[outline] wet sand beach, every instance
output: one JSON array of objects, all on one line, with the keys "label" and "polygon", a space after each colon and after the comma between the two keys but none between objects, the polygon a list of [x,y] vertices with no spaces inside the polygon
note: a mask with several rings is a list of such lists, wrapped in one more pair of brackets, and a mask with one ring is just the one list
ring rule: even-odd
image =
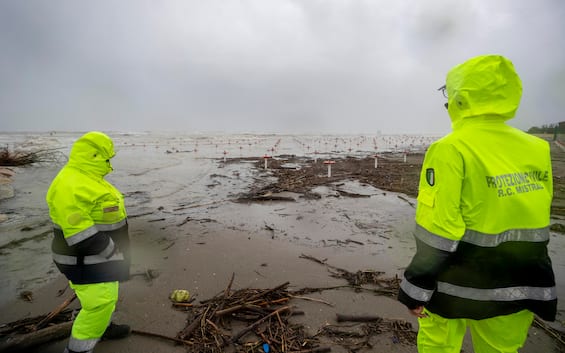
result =
[{"label": "wet sand beach", "polygon": [[[417,352],[414,340],[417,323],[404,306],[389,296],[375,294],[375,285],[365,284],[356,289],[343,278],[333,276],[336,268],[355,273],[359,271],[382,272],[383,279],[400,277],[416,249],[412,235],[417,180],[425,148],[436,136],[330,136],[242,135],[110,134],[115,141],[118,153],[113,162],[115,172],[107,177],[126,197],[133,250],[132,279],[121,285],[114,321],[129,323],[133,329],[174,337],[187,326],[190,313],[173,307],[168,295],[176,288],[190,291],[195,304],[223,293],[233,277],[232,289],[269,289],[288,282],[289,291],[311,288],[327,288],[292,298],[288,304],[304,314],[291,317],[291,322],[301,325],[308,336],[317,337],[319,347],[330,347],[332,352],[348,352],[357,347],[359,352]],[[15,196],[0,201],[5,220],[1,222],[0,264],[2,271],[1,324],[48,313],[72,294],[63,276],[59,274],[50,259],[50,227],[44,197],[49,183],[62,165],[35,165],[9,169],[14,172],[11,181]],[[550,251],[558,280],[559,309],[558,321],[551,326],[563,331],[565,288],[565,235],[560,230],[565,221],[565,150],[552,142],[555,188]],[[392,329],[372,333],[367,341],[323,334],[328,326],[351,331],[360,330],[360,324],[336,322],[336,314],[371,315],[412,325],[414,336]],[[94,352],[185,352],[190,348],[161,339],[134,334],[124,340],[99,342]],[[73,140],[81,134],[55,133],[35,135],[2,135],[0,141],[30,148],[49,148],[67,154]],[[532,326],[526,345],[520,352],[563,352],[565,347],[543,329]],[[34,348],[30,352],[63,352],[67,339]],[[330,178],[324,160],[335,161]],[[468,337],[464,344],[464,353],[473,351]],[[260,338],[249,335],[245,339],[259,342]]]}]

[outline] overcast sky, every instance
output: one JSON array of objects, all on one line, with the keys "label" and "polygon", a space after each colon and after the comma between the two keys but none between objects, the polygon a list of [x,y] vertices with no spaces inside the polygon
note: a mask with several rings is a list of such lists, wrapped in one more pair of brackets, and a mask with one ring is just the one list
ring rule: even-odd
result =
[{"label": "overcast sky", "polygon": [[565,120],[565,0],[177,0],[95,0],[0,0],[0,131],[84,131],[94,129],[105,131],[137,131],[321,133],[443,133],[450,130],[450,121],[443,106],[444,98],[436,89],[444,83],[447,71],[453,66],[475,55],[493,53],[505,55],[512,60],[523,81],[524,93],[518,115],[510,124],[522,129]]}]

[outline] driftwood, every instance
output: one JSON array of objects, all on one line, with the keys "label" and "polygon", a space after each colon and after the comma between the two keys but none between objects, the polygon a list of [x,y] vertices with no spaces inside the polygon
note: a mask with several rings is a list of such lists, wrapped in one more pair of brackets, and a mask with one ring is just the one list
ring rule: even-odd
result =
[{"label": "driftwood", "polygon": [[332,340],[336,343],[352,351],[356,351],[365,348],[372,348],[370,341],[372,337],[386,333],[390,334],[393,342],[413,346],[416,344],[416,338],[417,334],[410,323],[403,320],[388,319],[372,315],[361,315],[361,316],[341,314],[337,314],[336,318],[338,322],[356,322],[351,326],[326,325],[320,329],[316,336],[325,336]]},{"label": "driftwood", "polygon": [[66,308],[76,299],[76,295],[74,294],[66,300],[48,314],[36,317],[24,319],[14,322],[2,325],[0,329],[0,352],[11,352],[25,349],[52,341],[64,338],[69,336],[72,328],[72,310]]},{"label": "driftwood", "polygon": [[369,198],[372,196],[370,195],[356,193],[352,193],[344,190],[339,190],[338,188],[337,192],[342,196],[345,196],[353,198]]},{"label": "driftwood", "polygon": [[298,295],[290,295],[291,298],[293,298],[305,300],[315,302],[322,303],[329,306],[333,307],[335,305],[331,303],[321,299],[306,297]]},{"label": "driftwood", "polygon": [[413,208],[415,208],[415,203],[400,195],[396,196],[400,199],[404,200],[407,203]]},{"label": "driftwood", "polygon": [[70,335],[72,327],[72,322],[70,321],[50,326],[46,328],[28,333],[24,334],[10,335],[8,337],[0,339],[0,352],[15,352],[20,351],[52,341],[64,338]]},{"label": "driftwood", "polygon": [[54,317],[60,313],[77,298],[76,294],[74,292],[73,295],[52,311],[43,319],[33,327],[33,331],[39,330],[49,323]]},{"label": "driftwood", "polygon": [[233,201],[235,202],[242,203],[252,202],[257,201],[255,202],[268,201],[286,201],[293,202],[297,201],[295,197],[290,196],[286,196],[280,193],[283,191],[278,191],[274,190],[276,191],[272,191],[252,193],[245,195],[241,196]]},{"label": "driftwood", "polygon": [[[399,290],[401,279],[396,276],[392,277],[383,277],[384,272],[371,270],[358,271],[354,273],[348,271],[344,269],[333,266],[326,263],[326,260],[321,260],[309,255],[302,254],[299,258],[307,259],[327,267],[330,272],[332,277],[345,279],[351,287],[358,291],[369,291],[379,295],[396,298]],[[370,285],[373,287],[367,287],[362,285]]]},{"label": "driftwood", "polygon": [[200,323],[202,318],[202,314],[199,314],[192,322],[192,323],[185,327],[182,331],[177,334],[177,338],[181,340],[186,340],[190,339],[192,334],[196,328],[197,328]]},{"label": "driftwood", "polygon": [[131,331],[132,334],[136,334],[138,335],[151,337],[158,338],[171,341],[176,343],[189,345],[193,343],[191,342],[160,334],[145,331],[139,330],[135,330],[135,329]]},{"label": "driftwood", "polygon": [[548,335],[554,339],[562,345],[562,347],[565,347],[565,333],[561,331],[559,331],[551,327],[537,317],[535,317],[533,322],[533,326],[537,327],[545,331]]},{"label": "driftwood", "polygon": [[233,335],[229,342],[230,343],[234,343],[236,342],[242,337],[250,331],[256,328],[262,323],[268,319],[272,316],[277,315],[282,312],[290,310],[290,306],[286,306],[276,310],[264,317],[258,320],[251,325],[245,328],[239,332]]}]

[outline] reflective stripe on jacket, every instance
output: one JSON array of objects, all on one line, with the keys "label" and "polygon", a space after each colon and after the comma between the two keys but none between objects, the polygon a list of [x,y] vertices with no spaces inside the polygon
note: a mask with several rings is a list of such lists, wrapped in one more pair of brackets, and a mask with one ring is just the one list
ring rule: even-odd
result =
[{"label": "reflective stripe on jacket", "polygon": [[[521,87],[513,70],[505,69],[509,76],[492,75],[488,72],[508,63],[483,58],[455,68],[448,74],[449,112],[453,122],[453,132],[432,144],[426,154],[420,179],[415,233],[417,252],[405,272],[398,299],[411,309],[424,304],[430,311],[447,318],[481,319],[518,312],[524,309],[530,310],[546,320],[555,320],[557,302],[554,276],[548,252],[550,209],[553,191],[551,163],[548,143],[507,125],[504,121],[513,116],[518,104]],[[478,75],[470,68],[486,71],[485,76]],[[489,107],[489,95],[497,97]],[[504,104],[495,101],[503,97]],[[465,75],[473,72],[471,79]]]}]

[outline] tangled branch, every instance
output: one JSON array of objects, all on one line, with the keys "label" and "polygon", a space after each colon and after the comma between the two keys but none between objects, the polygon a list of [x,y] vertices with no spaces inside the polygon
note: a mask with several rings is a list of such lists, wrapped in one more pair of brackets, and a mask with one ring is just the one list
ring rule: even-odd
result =
[{"label": "tangled branch", "polygon": [[55,149],[42,149],[31,151],[20,150],[16,151],[12,150],[8,146],[0,148],[0,166],[23,166],[38,163],[65,163],[67,158],[62,152]]}]

